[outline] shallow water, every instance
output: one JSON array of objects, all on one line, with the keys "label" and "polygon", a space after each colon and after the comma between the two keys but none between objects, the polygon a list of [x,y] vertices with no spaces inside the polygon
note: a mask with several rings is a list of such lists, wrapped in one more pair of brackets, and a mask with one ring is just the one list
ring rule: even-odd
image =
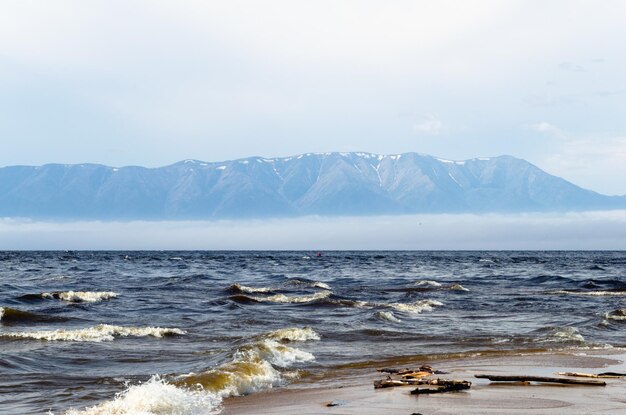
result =
[{"label": "shallow water", "polygon": [[407,355],[439,355],[483,351],[626,346],[626,252],[324,252],[320,259],[310,252],[2,252],[0,256],[0,413],[75,413],[93,407],[85,413],[215,413],[222,398],[316,378],[336,368]]}]

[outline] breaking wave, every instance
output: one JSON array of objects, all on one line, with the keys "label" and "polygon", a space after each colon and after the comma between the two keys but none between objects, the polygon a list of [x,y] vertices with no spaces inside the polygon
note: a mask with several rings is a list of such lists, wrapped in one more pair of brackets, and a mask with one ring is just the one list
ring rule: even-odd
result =
[{"label": "breaking wave", "polygon": [[259,296],[240,295],[236,296],[231,296],[232,300],[243,302],[250,301],[262,303],[264,302],[273,303],[308,303],[328,298],[332,293],[329,291],[323,291],[312,294],[299,296],[289,296],[282,294],[277,294],[265,297]]},{"label": "breaking wave", "polygon": [[421,281],[417,281],[414,285],[418,286],[435,287],[440,287],[443,285],[440,283],[435,281],[429,280],[419,280]]},{"label": "breaking wave", "polygon": [[248,293],[265,293],[274,291],[272,288],[268,287],[253,287],[247,286],[237,283],[230,286],[229,290],[233,292]]},{"label": "breaking wave", "polygon": [[117,337],[144,337],[148,336],[157,337],[161,337],[173,335],[183,335],[187,333],[183,330],[176,328],[144,327],[133,327],[117,326],[105,324],[101,324],[96,326],[83,329],[64,329],[24,332],[12,332],[0,334],[0,338],[31,340],[63,341],[78,342],[95,342],[112,341]]},{"label": "breaking wave", "polygon": [[377,319],[382,320],[398,323],[402,321],[396,317],[395,316],[392,312],[388,311],[379,311],[374,314],[374,315]]},{"label": "breaking wave", "polygon": [[319,288],[327,290],[331,290],[331,287],[326,283],[318,281],[314,281],[298,279],[293,278],[295,279],[289,279],[288,283],[292,285],[303,286],[313,288]]},{"label": "breaking wave", "polygon": [[573,327],[549,327],[538,331],[542,333],[542,336],[537,340],[540,342],[550,343],[555,342],[572,342],[581,343],[586,342],[584,338],[580,333],[577,328]]},{"label": "breaking wave", "polygon": [[419,300],[415,302],[411,303],[391,303],[386,306],[394,309],[398,311],[409,313],[418,314],[424,311],[432,311],[434,306],[443,306],[443,303],[435,300],[428,299],[424,300]]},{"label": "breaking wave", "polygon": [[310,328],[284,328],[267,333],[264,337],[280,341],[299,341],[320,340],[320,335]]},{"label": "breaking wave", "polygon": [[120,294],[110,291],[97,292],[81,291],[66,291],[64,292],[50,292],[42,293],[41,298],[57,299],[62,301],[71,302],[97,302],[114,298]]},{"label": "breaking wave", "polygon": [[163,415],[167,414],[186,415],[202,415],[218,413],[223,399],[227,397],[243,395],[269,389],[284,384],[289,374],[280,371],[296,364],[314,360],[314,356],[310,353],[286,345],[277,340],[302,341],[319,339],[319,335],[309,328],[286,328],[267,333],[259,337],[258,341],[240,347],[233,355],[232,359],[228,362],[200,373],[192,373],[178,376],[167,381],[157,376],[142,384],[131,386],[111,400],[83,410],[69,410],[66,415]]},{"label": "breaking wave", "polygon": [[116,395],[114,399],[95,406],[79,410],[72,409],[66,412],[66,415],[163,415],[167,414],[186,415],[206,415],[218,413],[215,409],[219,408],[220,399],[199,389],[181,388],[167,382],[157,376],[153,376],[150,380],[142,384],[130,386],[124,391]]}]

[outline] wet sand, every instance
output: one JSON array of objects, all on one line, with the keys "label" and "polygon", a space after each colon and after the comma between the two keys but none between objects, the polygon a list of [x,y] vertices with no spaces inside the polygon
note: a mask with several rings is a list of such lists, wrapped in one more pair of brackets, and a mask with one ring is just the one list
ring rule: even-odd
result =
[{"label": "wet sand", "polygon": [[[556,372],[575,372],[596,373],[609,371],[626,373],[626,351],[603,351],[476,357],[464,359],[416,362],[411,368],[430,363],[435,369],[445,370],[451,374],[433,376],[448,379],[470,380],[473,387],[468,391],[428,395],[410,395],[411,386],[374,390],[373,380],[382,379],[386,376],[376,371],[374,366],[353,371],[333,373],[333,378],[307,385],[293,385],[289,387],[252,395],[227,399],[224,404],[223,415],[245,414],[282,414],[286,415],[333,414],[360,414],[364,415],[385,414],[439,414],[600,414],[613,415],[626,414],[626,379],[605,379],[607,386],[559,385],[555,384],[495,382],[474,378],[474,374],[556,376]],[[331,401],[339,405],[331,407],[327,406]]]}]

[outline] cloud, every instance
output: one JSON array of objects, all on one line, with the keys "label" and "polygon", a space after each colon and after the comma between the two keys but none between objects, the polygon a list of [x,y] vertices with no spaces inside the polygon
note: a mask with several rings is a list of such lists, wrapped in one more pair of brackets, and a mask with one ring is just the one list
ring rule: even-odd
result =
[{"label": "cloud", "polygon": [[563,62],[558,65],[559,69],[566,71],[573,72],[585,72],[585,69],[580,65],[575,63],[569,62]]},{"label": "cloud", "polygon": [[[626,194],[626,184],[624,180],[626,176],[626,136],[605,137],[597,136],[582,138],[571,138],[560,143],[560,147],[553,153],[545,157],[537,163],[548,172],[555,173],[570,180],[579,185],[605,194],[622,195]],[[601,183],[593,180],[593,176],[599,176],[604,178]]]},{"label": "cloud", "polygon": [[439,119],[432,115],[428,115],[425,119],[413,125],[413,131],[419,134],[433,135],[437,135],[441,133],[444,129],[444,123]]},{"label": "cloud", "polygon": [[565,134],[563,130],[556,126],[547,122],[543,121],[538,123],[530,125],[530,128],[535,131],[540,133],[547,134],[555,136],[559,138],[565,138]]},{"label": "cloud", "polygon": [[52,250],[58,249],[87,250],[165,250],[169,249],[196,250],[446,250],[487,250],[492,249],[521,250],[568,249],[623,249],[626,244],[626,211],[611,211],[558,214],[474,215],[423,215],[332,218],[312,217],[293,219],[230,221],[148,222],[84,222],[62,223],[36,222],[0,219],[0,249],[7,250],[33,249]]}]

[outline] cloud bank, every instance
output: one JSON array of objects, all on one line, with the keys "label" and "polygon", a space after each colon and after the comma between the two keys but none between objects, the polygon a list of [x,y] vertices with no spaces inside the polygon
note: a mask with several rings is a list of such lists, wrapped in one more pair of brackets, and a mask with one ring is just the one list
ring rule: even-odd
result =
[{"label": "cloud bank", "polygon": [[0,250],[7,250],[283,250],[621,250],[626,249],[626,211],[557,214],[475,215],[423,215],[331,218],[317,217],[272,220],[153,222],[144,221],[124,222],[72,222],[66,223],[38,222],[14,219],[0,219]]}]

